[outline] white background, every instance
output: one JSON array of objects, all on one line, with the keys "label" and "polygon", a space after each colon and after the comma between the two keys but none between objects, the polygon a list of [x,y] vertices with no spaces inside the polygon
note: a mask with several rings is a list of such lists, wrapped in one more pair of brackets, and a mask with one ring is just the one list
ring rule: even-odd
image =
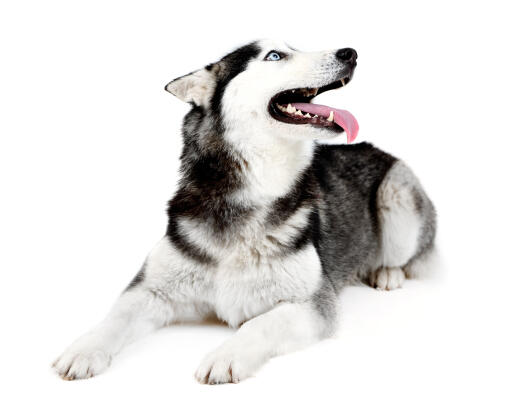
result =
[{"label": "white background", "polygon": [[[502,2],[323,1],[183,2],[160,1],[17,1],[0,3],[0,190],[1,302],[0,397],[5,400],[42,398],[56,400],[203,399],[363,399],[509,399],[509,288],[511,281],[509,252],[510,93],[509,13]],[[72,340],[100,320],[140,266],[147,252],[164,233],[166,203],[175,188],[180,148],[180,122],[188,107],[162,89],[169,80],[214,61],[240,44],[262,37],[279,38],[305,51],[352,46],[359,52],[359,67],[350,86],[322,97],[321,102],[352,111],[360,123],[359,141],[366,140],[402,158],[413,167],[439,209],[439,244],[443,257],[440,279],[407,282],[404,288],[389,294],[362,287],[346,289],[341,298],[342,320],[337,337],[300,352],[272,360],[254,377],[238,385],[202,386],[192,376],[202,357],[233,333],[223,325],[168,327],[125,349],[105,374],[87,381],[63,382],[48,367]]]}]

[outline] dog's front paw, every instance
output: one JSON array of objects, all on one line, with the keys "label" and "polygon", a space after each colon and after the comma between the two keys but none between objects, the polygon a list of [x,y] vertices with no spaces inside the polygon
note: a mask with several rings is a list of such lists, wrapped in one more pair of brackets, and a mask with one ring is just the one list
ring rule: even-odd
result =
[{"label": "dog's front paw", "polygon": [[89,340],[85,337],[72,344],[52,365],[56,372],[60,375],[62,379],[67,380],[85,379],[100,374],[110,365],[111,359],[111,355],[99,347],[97,343]]},{"label": "dog's front paw", "polygon": [[196,379],[201,383],[206,384],[213,384],[236,383],[252,375],[264,362],[264,358],[249,348],[240,346],[229,346],[225,344],[205,357],[201,363],[195,374]]},{"label": "dog's front paw", "polygon": [[393,268],[383,267],[369,274],[369,284],[373,287],[380,290],[393,290],[401,287],[405,279],[405,274],[401,268]]}]

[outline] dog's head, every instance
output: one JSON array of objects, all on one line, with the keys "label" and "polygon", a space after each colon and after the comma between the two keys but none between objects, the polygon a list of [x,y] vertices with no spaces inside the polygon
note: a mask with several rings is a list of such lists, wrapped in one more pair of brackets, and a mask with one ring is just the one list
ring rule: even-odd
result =
[{"label": "dog's head", "polygon": [[326,91],[339,88],[347,84],[352,78],[356,64],[357,54],[355,50],[347,48],[318,52],[300,52],[282,43],[267,40],[263,40],[246,45],[225,56],[219,61],[199,70],[171,81],[165,89],[180,99],[202,109],[205,113],[216,117],[225,131],[250,133],[250,135],[266,134],[295,139],[312,139],[331,138],[345,131],[349,142],[354,140],[358,131],[357,121],[349,112],[313,103],[314,97]]}]

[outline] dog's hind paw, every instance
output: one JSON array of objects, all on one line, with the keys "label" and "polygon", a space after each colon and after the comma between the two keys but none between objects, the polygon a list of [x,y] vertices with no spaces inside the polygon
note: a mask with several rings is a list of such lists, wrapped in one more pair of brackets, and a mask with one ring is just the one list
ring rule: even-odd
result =
[{"label": "dog's hind paw", "polygon": [[396,268],[382,267],[373,272],[370,273],[369,278],[369,285],[379,290],[393,290],[402,287],[403,283],[405,279],[405,274],[401,268]]}]

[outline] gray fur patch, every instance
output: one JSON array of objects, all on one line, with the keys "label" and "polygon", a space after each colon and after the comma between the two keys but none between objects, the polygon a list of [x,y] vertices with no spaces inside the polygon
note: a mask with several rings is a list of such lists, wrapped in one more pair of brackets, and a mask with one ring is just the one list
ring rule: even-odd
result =
[{"label": "gray fur patch", "polygon": [[145,261],[143,265],[141,268],[134,277],[125,290],[126,291],[127,291],[136,287],[142,283],[143,282],[145,278],[145,273],[146,263]]}]

